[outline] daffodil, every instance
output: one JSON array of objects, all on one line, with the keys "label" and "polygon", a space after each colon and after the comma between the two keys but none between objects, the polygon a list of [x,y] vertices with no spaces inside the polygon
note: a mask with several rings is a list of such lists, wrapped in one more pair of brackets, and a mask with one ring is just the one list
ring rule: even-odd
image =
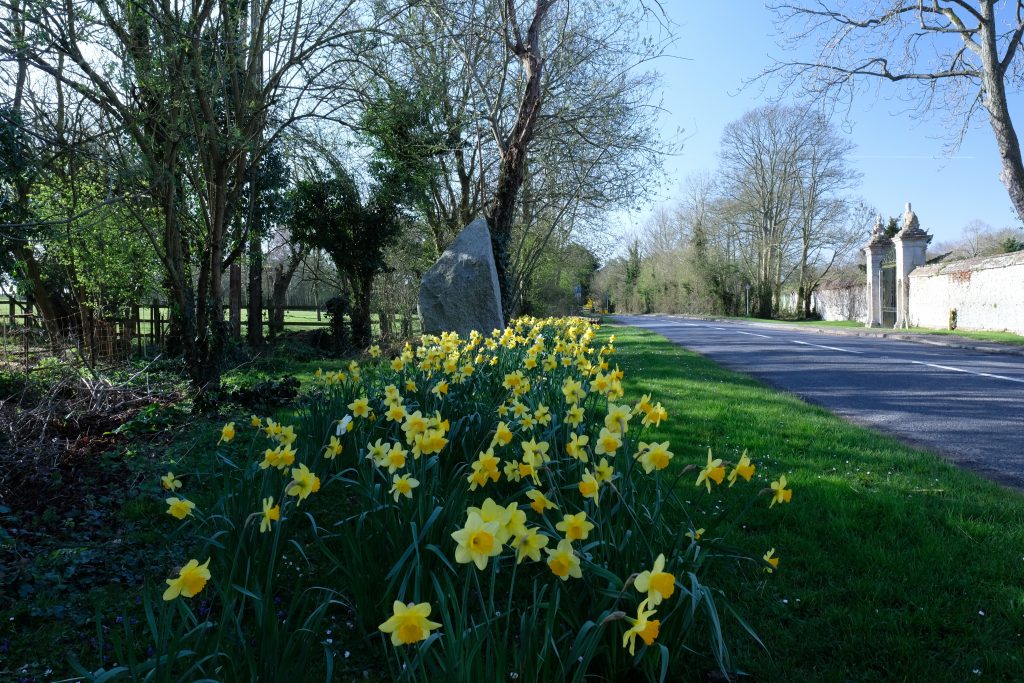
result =
[{"label": "daffodil", "polygon": [[564,581],[567,581],[569,577],[576,578],[581,578],[582,574],[579,557],[575,553],[569,540],[564,539],[560,541],[555,549],[544,549],[548,555],[547,565],[553,573]]},{"label": "daffodil", "polygon": [[190,599],[203,590],[207,582],[212,577],[208,567],[211,559],[200,565],[196,559],[191,559],[185,566],[179,569],[177,577],[165,580],[168,587],[163,594],[163,600],[169,601],[181,596]]},{"label": "daffodil", "polygon": [[293,479],[286,489],[286,494],[298,497],[297,505],[307,498],[310,494],[319,491],[321,483],[319,478],[309,470],[305,464],[300,464],[299,468],[293,468],[292,473]]},{"label": "daffodil", "polygon": [[639,604],[636,619],[626,617],[626,621],[631,624],[631,628],[623,635],[623,647],[628,647],[630,654],[634,655],[636,637],[639,636],[644,643],[649,646],[654,643],[659,634],[660,621],[650,619],[655,613],[655,609],[647,610],[648,603],[645,599]]},{"label": "daffodil", "polygon": [[556,524],[556,529],[564,534],[567,541],[586,540],[589,534],[594,528],[594,524],[587,520],[586,512],[581,512],[574,515],[563,515],[563,521]]},{"label": "daffodil", "polygon": [[511,442],[513,435],[504,421],[499,421],[495,429],[495,433],[491,443],[492,447],[495,445],[506,446]]},{"label": "daffodil", "polygon": [[431,393],[437,396],[447,395],[449,388],[448,383],[444,381],[440,381],[431,389]]},{"label": "daffodil", "polygon": [[641,421],[642,426],[648,426],[652,425],[656,427],[660,425],[660,422],[668,417],[668,413],[659,402],[653,406],[645,414]]},{"label": "daffodil", "polygon": [[412,499],[412,489],[418,487],[420,482],[408,474],[400,475],[394,474],[392,482],[394,483],[389,491],[394,497],[396,503],[402,495],[408,498]]},{"label": "daffodil", "polygon": [[695,485],[699,486],[703,483],[706,487],[710,494],[712,481],[720,485],[724,479],[725,475],[725,470],[721,459],[713,459],[711,450],[709,448],[706,466],[699,472]]},{"label": "daffodil", "polygon": [[608,414],[606,415],[604,423],[606,428],[615,433],[622,435],[628,431],[628,423],[632,415],[631,409],[625,405],[617,405],[609,402],[608,407]]},{"label": "daffodil", "polygon": [[328,444],[325,448],[324,458],[333,459],[343,452],[343,447],[337,436],[331,436]]},{"label": "daffodil", "polygon": [[536,489],[532,489],[526,493],[527,497],[531,500],[530,506],[536,513],[541,514],[548,509],[558,510],[557,505],[549,500],[544,494],[544,493]]},{"label": "daffodil", "polygon": [[375,344],[375,345],[370,346],[368,350],[368,354],[373,358],[379,358],[381,354],[380,346]]},{"label": "daffodil", "polygon": [[262,428],[262,419],[254,414],[250,418],[250,425],[254,428],[258,429]]},{"label": "daffodil", "polygon": [[385,414],[387,420],[395,422],[401,422],[407,418],[407,412],[402,404],[397,402],[391,404]]},{"label": "daffodil", "polygon": [[769,506],[771,508],[777,503],[787,503],[791,502],[792,496],[792,490],[786,488],[788,482],[785,475],[781,475],[779,480],[772,482],[770,486],[773,492],[773,496]]},{"label": "daffodil", "polygon": [[586,394],[581,382],[577,381],[570,377],[563,379],[562,392],[568,404],[573,405],[584,399]]},{"label": "daffodil", "polygon": [[675,577],[670,573],[664,571],[666,560],[664,554],[659,554],[651,570],[646,570],[637,575],[634,585],[639,592],[647,594],[647,600],[651,607],[656,607],[664,600],[671,597],[675,590]]},{"label": "daffodil", "polygon": [[540,550],[546,547],[549,541],[548,536],[541,534],[537,528],[529,528],[525,534],[517,535],[514,539],[512,545],[516,552],[517,564],[522,562],[523,559],[528,558],[534,561],[541,561]]},{"label": "daffodil", "polygon": [[657,470],[659,471],[667,468],[673,456],[672,452],[668,450],[669,442],[668,441],[661,443],[654,443],[648,444],[640,442],[640,450],[635,456],[647,474]]},{"label": "daffodil", "polygon": [[358,398],[346,406],[352,411],[352,415],[357,418],[364,418],[369,417],[371,410],[369,404],[369,400],[366,398]]},{"label": "daffodil", "polygon": [[477,512],[469,512],[466,523],[463,528],[450,535],[458,544],[455,551],[455,558],[458,563],[466,563],[473,562],[481,572],[486,568],[489,558],[500,554],[502,545],[497,539],[502,526],[498,520],[485,522]]},{"label": "daffodil", "polygon": [[570,433],[570,440],[565,447],[566,453],[570,456],[586,464],[589,459],[586,448],[590,438],[586,435],[581,435],[574,433]]},{"label": "daffodil", "polygon": [[567,411],[564,420],[566,424],[574,428],[580,424],[584,418],[584,409],[578,405],[572,405]]},{"label": "daffodil", "polygon": [[622,446],[622,441],[620,433],[611,430],[605,426],[601,431],[598,437],[597,443],[594,451],[596,455],[614,455],[618,448]]},{"label": "daffodil", "polygon": [[440,628],[441,624],[427,619],[431,612],[430,603],[406,604],[396,600],[393,604],[393,615],[378,627],[381,632],[390,634],[392,644],[396,646],[412,644],[427,639],[430,635],[430,631]]},{"label": "daffodil", "polygon": [[169,505],[167,512],[169,514],[177,519],[182,520],[191,515],[195,508],[195,504],[188,500],[175,497],[168,497],[165,502]]},{"label": "daffodil", "polygon": [[608,462],[606,458],[601,458],[595,469],[595,476],[598,482],[610,482],[614,475],[614,469]]},{"label": "daffodil", "polygon": [[222,427],[221,437],[218,443],[226,442],[230,442],[235,436],[235,422],[229,422]]},{"label": "daffodil", "polygon": [[590,472],[585,472],[582,476],[581,480],[578,484],[578,489],[584,498],[592,498],[596,505],[599,501],[599,495],[600,481]]},{"label": "daffodil", "polygon": [[391,367],[394,372],[402,372],[405,366],[405,361],[401,357],[397,357],[392,359],[390,363]]},{"label": "daffodil", "polygon": [[272,526],[272,522],[280,520],[280,505],[274,505],[274,501],[273,497],[268,497],[263,499],[262,504],[262,511],[260,529],[261,533],[270,531]]},{"label": "daffodil", "polygon": [[775,548],[773,547],[761,558],[769,565],[764,568],[766,573],[772,573],[779,567],[779,558],[775,556]]},{"label": "daffodil", "polygon": [[168,491],[173,492],[182,487],[182,482],[170,471],[161,478],[161,484],[163,488]]},{"label": "daffodil", "polygon": [[701,528],[697,529],[693,529],[687,532],[686,536],[690,538],[694,541],[699,541],[702,537],[706,530],[705,528]]},{"label": "daffodil", "polygon": [[750,459],[745,450],[742,456],[728,477],[730,487],[736,483],[738,477],[742,477],[745,481],[749,482],[755,470],[755,466],[752,464]]}]

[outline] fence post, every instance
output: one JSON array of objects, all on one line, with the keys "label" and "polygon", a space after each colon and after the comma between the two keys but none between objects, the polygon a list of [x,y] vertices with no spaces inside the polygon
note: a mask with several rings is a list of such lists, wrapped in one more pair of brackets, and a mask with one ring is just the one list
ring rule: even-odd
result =
[{"label": "fence post", "polygon": [[241,269],[240,265],[236,263],[231,265],[229,269],[229,318],[231,335],[236,339],[240,339],[241,335]]},{"label": "fence post", "polygon": [[16,305],[14,297],[12,297],[8,300],[9,310],[9,324],[13,327],[16,322]]},{"label": "fence post", "polygon": [[162,324],[159,303],[156,299],[153,299],[151,306],[151,332],[154,344],[159,344],[162,339]]},{"label": "fence post", "polygon": [[[141,355],[143,349],[141,331],[140,308],[138,304],[133,303],[131,306],[131,310],[129,324],[131,330],[129,334],[133,334],[136,338],[137,346],[137,352]],[[130,350],[130,338],[129,340],[129,352]]]}]

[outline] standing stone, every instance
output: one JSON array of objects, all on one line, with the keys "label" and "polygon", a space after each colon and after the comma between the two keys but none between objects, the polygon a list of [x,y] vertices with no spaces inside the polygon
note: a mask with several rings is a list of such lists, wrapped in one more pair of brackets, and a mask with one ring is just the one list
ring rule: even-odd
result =
[{"label": "standing stone", "polygon": [[445,331],[455,331],[465,338],[473,329],[487,335],[494,329],[502,329],[504,325],[502,315],[501,296],[489,229],[484,219],[478,217],[462,230],[451,245],[424,276],[419,293],[419,307],[423,332],[429,334],[438,334]]}]

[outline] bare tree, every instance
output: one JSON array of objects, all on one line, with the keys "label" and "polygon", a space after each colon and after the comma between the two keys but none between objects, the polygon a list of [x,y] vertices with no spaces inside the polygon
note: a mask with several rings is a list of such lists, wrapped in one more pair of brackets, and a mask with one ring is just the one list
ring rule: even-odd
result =
[{"label": "bare tree", "polygon": [[847,10],[840,0],[816,0],[812,2],[779,2],[771,5],[789,46],[804,48],[813,40],[817,53],[813,61],[782,61],[762,75],[784,74],[786,87],[795,85],[811,96],[832,95],[848,100],[865,80],[880,79],[907,85],[921,112],[942,108],[958,124],[951,129],[959,132],[953,144],[957,144],[980,109],[985,110],[1000,153],[1001,177],[1018,216],[1024,219],[1024,164],[1006,93],[1015,91],[1024,75],[1018,56],[1024,36],[1024,1],[972,0],[875,0]]}]

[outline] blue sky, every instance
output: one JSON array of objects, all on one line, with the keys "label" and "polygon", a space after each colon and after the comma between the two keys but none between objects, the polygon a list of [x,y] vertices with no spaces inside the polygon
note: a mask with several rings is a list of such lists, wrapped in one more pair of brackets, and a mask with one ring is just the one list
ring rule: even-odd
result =
[{"label": "blue sky", "polygon": [[[848,116],[851,125],[846,135],[856,146],[850,161],[864,176],[858,193],[885,216],[901,216],[905,202],[911,201],[923,228],[934,234],[936,242],[957,238],[967,222],[977,218],[997,228],[1018,225],[1006,192],[998,177],[1000,167],[994,139],[982,111],[957,152],[948,155],[947,121],[939,112],[922,121],[906,114],[907,104],[899,100],[900,87],[881,83],[871,92],[856,100]],[[681,182],[692,172],[714,169],[723,127],[777,93],[776,84],[769,84],[763,94],[758,87],[743,89],[743,83],[784,53],[775,42],[773,18],[759,0],[730,0],[726,2],[666,0],[665,7],[675,26],[676,41],[669,50],[671,57],[660,60],[656,67],[663,77],[664,114],[661,121],[662,134],[671,138],[683,127],[684,150],[667,161],[668,185],[657,201],[670,202],[678,195]],[[629,215],[627,222],[637,227],[651,214],[649,210]],[[1011,101],[1011,112],[1020,107],[1020,98]]]}]

